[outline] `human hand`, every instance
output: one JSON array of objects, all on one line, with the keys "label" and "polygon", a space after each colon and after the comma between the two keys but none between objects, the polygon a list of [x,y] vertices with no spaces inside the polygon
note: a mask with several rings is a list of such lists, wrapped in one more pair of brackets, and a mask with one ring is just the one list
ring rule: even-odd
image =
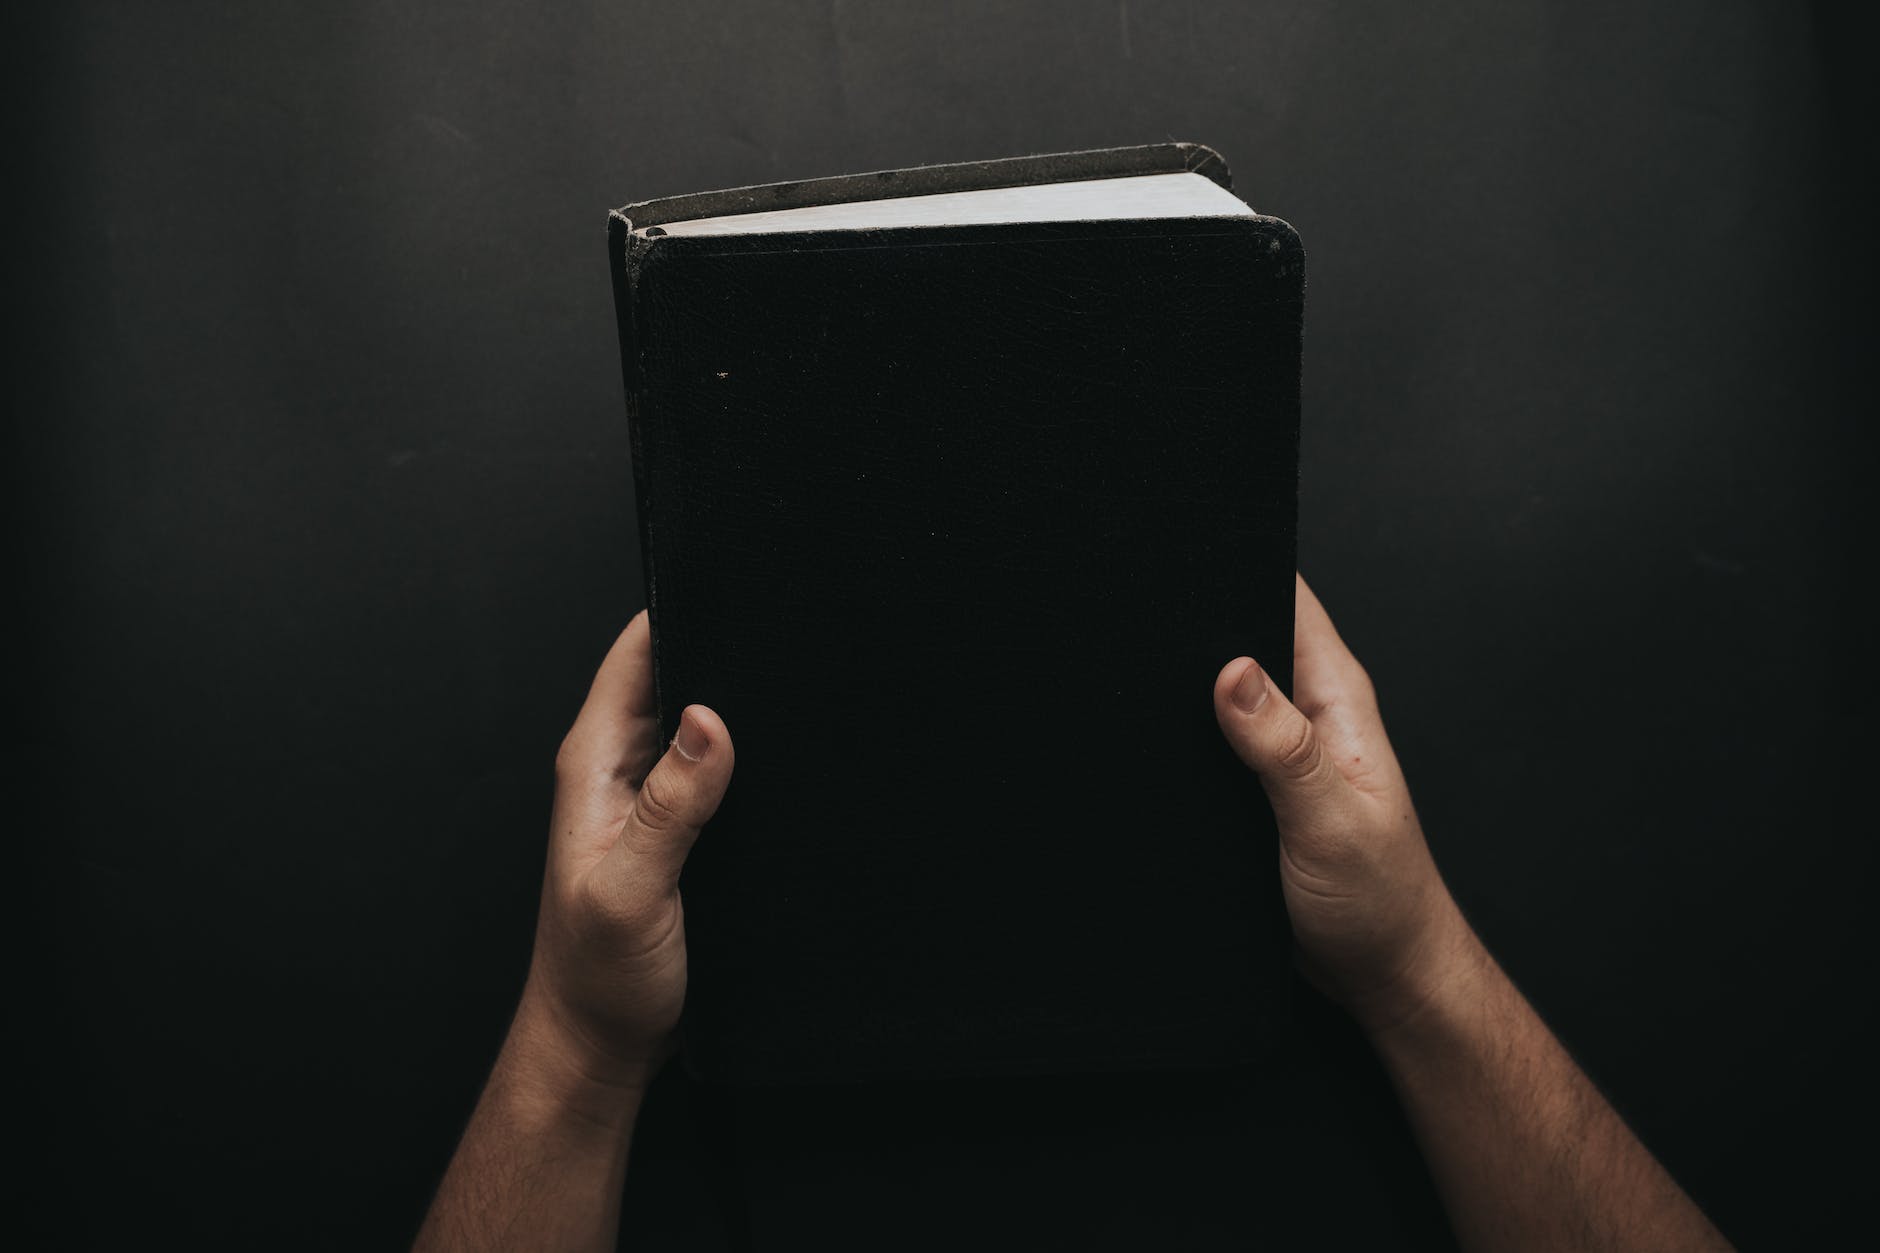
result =
[{"label": "human hand", "polygon": [[668,1054],[686,990],[686,951],[677,877],[701,826],[715,814],[733,772],[732,744],[723,722],[704,705],[688,705],[669,751],[658,755],[648,616],[643,611],[630,622],[604,660],[576,722],[561,746],[542,899],[530,972],[515,1018],[415,1243],[419,1251],[514,1248],[612,1249],[617,1245],[622,1189],[634,1121],[653,1072]]},{"label": "human hand", "polygon": [[648,614],[636,615],[610,650],[557,757],[551,836],[533,959],[518,1019],[559,1061],[604,1084],[642,1087],[670,1052],[686,989],[686,954],[678,875],[700,828],[715,814],[731,778],[735,758],[729,732],[717,714],[703,705],[687,705],[672,746],[658,756]]},{"label": "human hand", "polygon": [[1219,724],[1235,752],[1259,774],[1278,821],[1282,886],[1303,973],[1375,1035],[1414,1015],[1440,987],[1476,960],[1480,947],[1437,871],[1413,808],[1405,779],[1385,733],[1372,683],[1305,582],[1297,579],[1293,701],[1287,699],[1251,658],[1235,658],[1217,676],[1213,699]]}]

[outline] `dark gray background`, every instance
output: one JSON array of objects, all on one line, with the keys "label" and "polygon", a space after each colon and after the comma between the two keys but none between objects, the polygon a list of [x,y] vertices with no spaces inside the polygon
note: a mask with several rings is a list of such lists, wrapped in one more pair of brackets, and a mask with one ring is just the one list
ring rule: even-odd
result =
[{"label": "dark gray background", "polygon": [[[25,611],[14,622],[28,749],[14,761],[32,883],[26,984],[47,1008],[23,1020],[44,1061],[24,1082],[49,1122],[28,1213],[79,1244],[156,1231],[207,1243],[389,1247],[409,1238],[498,1042],[527,961],[555,747],[612,635],[642,601],[603,224],[608,207],[647,196],[911,164],[1180,138],[1218,147],[1246,199],[1296,225],[1309,251],[1301,563],[1375,679],[1439,861],[1483,936],[1648,1142],[1738,1241],[1780,1245],[1828,1226],[1865,1168],[1822,1142],[1868,1092],[1847,1006],[1872,999],[1862,914],[1872,806],[1856,788],[1868,685],[1852,654],[1854,373],[1870,252],[1851,202],[1864,140],[1866,30],[1824,7],[1696,0],[1637,3],[801,3],[531,4],[67,4],[15,41],[17,363],[13,474]],[[1324,1052],[1342,1131],[1293,1156],[1339,1211],[1373,1211],[1409,1245],[1431,1239],[1427,1192],[1361,1049]],[[715,1144],[706,1113],[668,1084],[639,1143],[629,1215],[656,1247],[719,1241],[737,1201],[696,1182]],[[1259,1216],[1289,1203],[1268,1177],[1209,1176],[1199,1153],[1189,1173]],[[1206,1209],[1210,1197],[1130,1189],[1122,1167],[1103,1197],[1119,1213]],[[986,1129],[923,1160],[996,1161],[1010,1146]],[[878,1153],[835,1136],[812,1161],[832,1179]],[[743,1189],[788,1190],[751,1134]],[[806,1216],[848,1203],[809,1184]],[[1117,1161],[1143,1123],[1108,1125]]]}]

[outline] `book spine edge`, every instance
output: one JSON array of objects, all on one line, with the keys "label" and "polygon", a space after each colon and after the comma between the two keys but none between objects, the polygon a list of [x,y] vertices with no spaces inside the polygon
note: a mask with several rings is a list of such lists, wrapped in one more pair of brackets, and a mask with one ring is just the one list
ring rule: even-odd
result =
[{"label": "book spine edge", "polygon": [[642,566],[643,588],[649,619],[659,752],[664,753],[668,741],[665,693],[661,681],[658,586],[652,478],[647,462],[645,373],[641,353],[643,336],[637,315],[638,270],[644,249],[637,247],[632,222],[619,211],[610,214],[608,228],[610,263],[618,329],[628,434]]}]

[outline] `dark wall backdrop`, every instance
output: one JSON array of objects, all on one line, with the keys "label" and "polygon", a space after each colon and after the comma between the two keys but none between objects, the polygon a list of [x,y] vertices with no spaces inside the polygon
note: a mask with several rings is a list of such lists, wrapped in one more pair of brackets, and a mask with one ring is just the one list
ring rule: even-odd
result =
[{"label": "dark wall backdrop", "polygon": [[[1826,1142],[1869,1088],[1849,1006],[1872,1000],[1863,910],[1873,809],[1857,775],[1866,716],[1849,601],[1867,569],[1851,539],[1858,309],[1871,249],[1854,214],[1869,29],[1828,8],[1723,0],[1432,3],[786,3],[136,4],[67,4],[16,41],[15,350],[14,504],[21,576],[17,841],[30,865],[26,1103],[46,1120],[26,1213],[74,1246],[177,1234],[199,1245],[393,1247],[409,1239],[498,1043],[527,962],[555,748],[607,643],[642,600],[603,223],[608,207],[659,194],[947,160],[1183,138],[1218,147],[1247,199],[1300,229],[1309,258],[1301,563],[1374,676],[1440,864],[1486,940],[1647,1141],[1740,1243],[1778,1248],[1829,1229],[1867,1169]],[[1441,1245],[1432,1200],[1365,1052],[1308,1004],[1315,1040],[1283,1098],[1230,1086],[954,1095],[870,1125],[840,1102],[753,1114],[666,1080],[638,1145],[627,1222],[654,1247],[724,1247],[746,1223],[764,1248],[859,1214],[916,1233],[1033,1199],[1051,1225],[1147,1217],[1192,1246],[1288,1212],[1374,1247]],[[1020,1131],[946,1116],[946,1108],[1037,1113]],[[1188,1131],[1157,1113],[1173,1091]]]}]

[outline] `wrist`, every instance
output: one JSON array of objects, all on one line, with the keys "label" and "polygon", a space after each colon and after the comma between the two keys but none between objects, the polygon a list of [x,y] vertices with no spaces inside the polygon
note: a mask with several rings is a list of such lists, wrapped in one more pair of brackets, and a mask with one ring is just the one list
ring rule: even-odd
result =
[{"label": "wrist", "polygon": [[1351,999],[1347,1006],[1363,1031],[1376,1045],[1414,1032],[1419,1023],[1442,1015],[1445,1008],[1473,997],[1491,961],[1477,936],[1445,891],[1430,923],[1421,931],[1393,976],[1361,997]]},{"label": "wrist", "polygon": [[526,986],[504,1047],[504,1064],[512,1089],[547,1117],[580,1121],[604,1132],[624,1134],[629,1131],[656,1068],[651,1064],[620,1059],[597,1047],[556,1002],[552,994],[532,981]]}]

